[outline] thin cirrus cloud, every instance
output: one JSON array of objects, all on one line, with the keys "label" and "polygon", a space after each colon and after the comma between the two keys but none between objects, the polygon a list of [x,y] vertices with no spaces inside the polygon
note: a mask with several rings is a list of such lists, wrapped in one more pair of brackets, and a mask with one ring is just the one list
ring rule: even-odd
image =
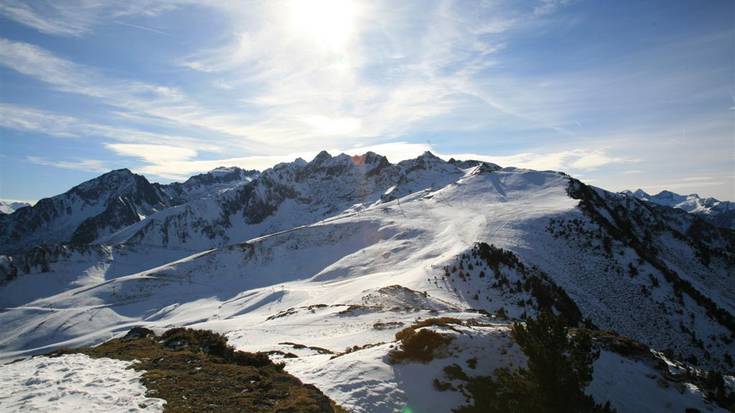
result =
[{"label": "thin cirrus cloud", "polygon": [[[255,101],[260,103],[255,115],[236,113],[204,107],[177,89],[144,82],[119,79],[104,75],[95,70],[59,57],[49,51],[28,43],[0,39],[0,64],[17,72],[44,82],[61,91],[95,98],[134,114],[167,120],[181,127],[199,127],[218,133],[218,141],[224,146],[254,147],[263,150],[286,144],[305,147],[318,137],[324,146],[335,144],[344,139],[383,135],[387,129],[393,129],[395,134],[403,130],[399,124],[408,125],[418,120],[448,112],[453,107],[445,93],[428,84],[414,83],[370,98],[371,92],[365,92],[362,104],[365,110],[376,114],[367,120],[372,126],[363,128],[366,120],[329,110],[329,99],[324,100],[325,105],[316,104],[320,98],[307,91],[306,85],[316,79],[299,80],[304,85],[286,84],[293,87],[289,97],[280,98],[279,93],[259,96]],[[285,107],[274,102],[293,102]],[[320,107],[321,111],[313,110]]]},{"label": "thin cirrus cloud", "polygon": [[140,144],[118,144],[105,144],[107,149],[123,157],[134,158],[144,162],[141,166],[134,168],[134,172],[176,180],[182,180],[196,173],[208,171],[220,166],[239,166],[243,168],[263,170],[281,162],[289,162],[302,155],[309,157],[310,154],[259,156],[251,156],[223,158],[208,160],[196,160],[198,152],[194,150],[164,145]]},{"label": "thin cirrus cloud", "polygon": [[[108,105],[114,106],[128,113],[146,117],[158,118],[171,121],[178,124],[201,126],[221,132],[235,132],[231,127],[228,131],[227,125],[217,121],[221,116],[211,113],[192,102],[178,89],[146,82],[116,78],[105,75],[94,69],[70,61],[32,44],[0,38],[0,64],[19,73],[41,81],[60,91],[80,95],[99,100]],[[46,122],[38,125],[39,128],[51,124]],[[59,129],[52,126],[52,130]]]},{"label": "thin cirrus cloud", "polygon": [[496,163],[502,166],[512,166],[524,168],[544,170],[585,171],[595,170],[604,166],[612,164],[631,163],[637,161],[633,159],[612,156],[604,149],[575,149],[552,152],[543,152],[539,153],[533,152],[502,156],[491,156],[476,154],[455,154],[451,156],[461,159],[476,159]]},{"label": "thin cirrus cloud", "polygon": [[0,65],[24,75],[41,81],[60,91],[70,93],[82,95],[98,99],[104,99],[105,103],[130,109],[143,111],[157,105],[172,105],[182,102],[183,98],[178,90],[172,88],[139,81],[124,80],[106,76],[95,70],[60,57],[40,47],[27,43],[0,38]]},{"label": "thin cirrus cloud", "polygon": [[217,146],[197,138],[170,134],[159,133],[86,121],[73,116],[59,114],[19,105],[0,103],[0,127],[28,132],[36,132],[61,138],[94,139],[102,139],[137,144],[143,144],[153,142],[160,144],[167,144],[173,147],[180,147],[216,153],[221,149]]},{"label": "thin cirrus cloud", "polygon": [[55,160],[51,160],[36,156],[28,156],[27,159],[31,163],[42,166],[47,166],[56,168],[76,170],[99,173],[109,171],[108,167],[101,160],[81,159],[71,161]]},{"label": "thin cirrus cloud", "polygon": [[185,2],[161,0],[156,1],[136,0],[130,0],[123,2],[115,2],[96,0],[67,0],[62,2],[45,0],[24,1],[16,0],[3,0],[0,4],[0,14],[8,18],[46,34],[73,37],[79,37],[90,33],[94,28],[106,19],[135,16],[154,16],[174,8]]},{"label": "thin cirrus cloud", "polygon": [[[510,22],[489,27],[467,22],[455,23],[452,19],[454,12],[447,3],[424,6],[424,13],[417,14],[414,6],[387,11],[387,4],[381,2],[365,3],[321,0],[311,3],[315,11],[304,13],[293,9],[294,1],[260,2],[246,14],[233,9],[234,26],[248,29],[235,33],[229,44],[198,52],[182,60],[181,65],[193,70],[217,75],[217,84],[232,89],[256,89],[257,93],[242,99],[243,104],[269,121],[258,124],[258,135],[279,138],[270,125],[277,125],[282,139],[297,135],[303,139],[326,138],[397,137],[415,131],[422,123],[441,118],[446,129],[458,127],[451,114],[469,105],[475,99],[465,91],[473,76],[488,65],[488,57],[502,45],[489,40],[480,40],[480,36],[488,31],[500,31],[513,26]],[[312,13],[327,11],[317,18]],[[324,31],[319,25],[333,28]]]},{"label": "thin cirrus cloud", "polygon": [[[359,29],[345,24],[351,33],[340,33],[347,39],[325,48],[309,48],[309,44],[321,42],[335,33],[297,24],[270,24],[268,19],[249,18],[263,23],[250,34],[238,36],[234,46],[202,52],[202,61],[185,63],[189,68],[207,71],[238,70],[247,67],[244,86],[258,82],[260,90],[257,95],[242,99],[241,111],[235,112],[203,106],[177,89],[144,82],[113,78],[55,55],[51,52],[29,43],[0,39],[0,64],[27,76],[43,81],[58,90],[96,98],[129,111],[164,119],[180,125],[201,127],[221,134],[220,139],[230,144],[266,150],[284,144],[305,148],[318,138],[325,147],[346,139],[389,138],[412,132],[424,120],[437,118],[460,109],[468,103],[467,93],[463,91],[472,72],[482,68],[478,58],[465,62],[462,56],[453,56],[451,49],[476,49],[484,55],[495,50],[494,46],[465,39],[468,35],[455,26],[441,23],[449,10],[438,6],[427,19],[437,28],[438,34],[431,31],[425,41],[433,45],[422,48],[431,52],[406,56],[407,51],[413,49],[398,33],[384,33],[384,41],[394,44],[392,54],[398,54],[407,62],[386,70],[396,70],[396,80],[387,87],[357,76],[359,71],[367,69],[367,61],[386,59],[392,56],[368,56],[374,52],[352,53],[353,47],[358,50],[362,46],[351,42]],[[294,19],[293,13],[283,13],[284,2],[266,2],[255,16]],[[330,19],[355,19],[356,26],[369,20],[367,14],[359,19],[351,14],[358,12],[342,7],[342,14],[332,14]],[[452,66],[458,66],[448,73],[439,73]],[[309,37],[298,31],[312,30]],[[259,46],[268,43],[268,49]],[[445,123],[447,129],[454,127]]]},{"label": "thin cirrus cloud", "polygon": [[[59,7],[59,4],[47,3],[42,5],[37,2],[5,1],[0,4],[0,13],[6,17],[33,28],[43,33],[66,36],[79,36],[89,31],[93,17],[88,13],[89,9],[79,8],[75,8]],[[50,6],[54,10],[50,13],[46,12]]]}]

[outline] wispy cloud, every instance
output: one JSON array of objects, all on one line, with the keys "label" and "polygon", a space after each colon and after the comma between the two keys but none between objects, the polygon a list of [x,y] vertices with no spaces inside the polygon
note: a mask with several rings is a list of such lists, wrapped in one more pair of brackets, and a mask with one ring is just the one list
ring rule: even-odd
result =
[{"label": "wispy cloud", "polygon": [[[474,19],[468,20],[449,2],[406,2],[400,7],[384,2],[356,2],[336,15],[329,15],[332,2],[320,0],[309,4],[313,11],[344,22],[342,33],[326,33],[311,24],[331,26],[334,22],[301,22],[311,16],[294,13],[298,1],[275,1],[258,3],[245,12],[231,9],[232,25],[238,30],[228,44],[199,52],[183,60],[181,64],[190,69],[207,73],[217,73],[217,85],[245,92],[242,103],[261,120],[249,124],[248,135],[264,141],[276,139],[298,145],[318,138],[326,147],[338,143],[336,139],[392,138],[408,134],[430,124],[441,125],[448,130],[469,129],[487,122],[489,112],[498,112],[499,106],[488,105],[484,114],[467,109],[475,104],[477,97],[468,92],[474,83],[473,77],[493,63],[491,56],[504,46],[502,42],[487,37],[488,33],[498,34],[516,26],[520,21],[495,9],[482,10],[484,6],[478,6],[478,13],[493,14],[493,20]],[[336,44],[333,37],[341,39]]]},{"label": "wispy cloud", "polygon": [[543,16],[551,14],[572,2],[574,0],[541,0],[539,5],[535,6],[533,11],[535,15],[539,16]]},{"label": "wispy cloud", "polygon": [[450,156],[460,159],[473,159],[496,163],[502,166],[513,166],[523,168],[543,170],[574,171],[586,171],[595,170],[601,167],[613,164],[636,162],[634,159],[611,156],[605,149],[583,149],[579,149],[550,152],[529,152],[498,156],[466,153],[462,154],[454,154]]},{"label": "wispy cloud", "polygon": [[145,144],[154,142],[192,150],[199,150],[213,152],[218,152],[222,149],[213,143],[191,137],[172,134],[158,133],[125,127],[121,127],[87,121],[72,116],[64,115],[25,106],[4,103],[0,103],[0,127],[28,132],[35,132],[63,138],[92,138],[96,140],[103,139],[136,144]]},{"label": "wispy cloud", "polygon": [[[512,115],[539,127],[554,128],[507,105],[488,92],[477,79],[478,74],[494,65],[493,55],[506,46],[499,35],[526,23],[516,13],[488,4],[478,6],[477,15],[469,14],[451,2],[408,2],[400,7],[391,2],[364,2],[316,0],[305,9],[299,0],[278,0],[250,3],[247,8],[238,3],[210,3],[205,6],[227,15],[235,35],[227,44],[198,52],[182,60],[181,65],[190,69],[216,75],[216,86],[242,98],[227,105],[204,105],[178,88],[107,76],[97,70],[73,62],[32,44],[0,39],[0,64],[18,72],[45,82],[58,90],[97,98],[126,112],[166,120],[180,127],[204,128],[216,133],[219,144],[262,153],[283,152],[284,147],[302,150],[340,145],[346,140],[363,145],[375,140],[393,139],[426,129],[460,131],[475,130],[496,120],[499,115]],[[90,28],[84,19],[76,21],[60,12],[44,9],[33,15],[56,16],[52,20],[67,21],[81,33]],[[144,3],[135,3],[128,8],[113,11],[115,16],[145,13]],[[168,2],[151,10],[150,15],[174,7],[180,2]],[[101,5],[92,3],[89,14],[97,13]]]},{"label": "wispy cloud", "polygon": [[145,26],[137,24],[129,23],[121,21],[113,21],[113,23],[119,25],[137,29],[146,31],[162,35],[168,36],[172,36],[171,34],[165,31],[152,27]]},{"label": "wispy cloud", "polygon": [[220,166],[238,166],[243,168],[263,170],[281,162],[289,162],[301,156],[309,158],[317,153],[304,153],[275,156],[250,156],[223,158],[208,160],[196,160],[197,152],[185,149],[164,145],[114,144],[107,144],[107,148],[121,156],[135,158],[144,163],[133,169],[137,172],[150,176],[174,180],[183,180],[194,174],[209,171]]},{"label": "wispy cloud", "polygon": [[132,16],[152,16],[174,8],[184,1],[166,1],[130,0],[121,2],[98,0],[66,0],[62,2],[47,0],[24,1],[20,0],[1,0],[0,5],[0,15],[47,34],[65,36],[78,37],[90,33],[94,27],[104,20]]},{"label": "wispy cloud", "polygon": [[60,160],[49,160],[41,157],[33,156],[28,156],[27,161],[37,165],[46,166],[64,169],[83,171],[100,173],[108,171],[110,169],[102,160],[82,159],[68,161]]},{"label": "wispy cloud", "polygon": [[50,3],[39,5],[31,2],[27,2],[6,0],[0,3],[0,13],[5,17],[16,21],[44,33],[50,34],[72,36],[78,36],[88,31],[90,24],[90,16],[82,16],[78,9],[76,13],[68,13],[61,7],[55,7]]},{"label": "wispy cloud", "polygon": [[164,86],[138,81],[113,78],[104,75],[95,70],[59,57],[48,51],[32,44],[0,38],[0,64],[17,72],[49,84],[60,91],[106,99],[107,103],[128,108],[139,109],[158,104],[171,104],[182,101],[183,96],[179,90]]}]

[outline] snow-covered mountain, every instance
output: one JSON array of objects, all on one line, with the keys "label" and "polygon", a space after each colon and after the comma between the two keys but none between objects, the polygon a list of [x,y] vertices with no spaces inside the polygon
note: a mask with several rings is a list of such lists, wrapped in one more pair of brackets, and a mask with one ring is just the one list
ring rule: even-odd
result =
[{"label": "snow-covered mountain", "polygon": [[[343,154],[333,157],[326,152],[322,152],[309,162],[299,159],[291,163],[283,163],[265,171],[255,180],[230,191],[162,211],[105,239],[107,243],[175,248],[193,252],[247,240],[254,237],[312,223],[345,211],[356,212],[372,204],[398,198],[410,193],[442,187],[462,176],[464,172],[460,167],[443,161],[430,153],[393,165],[384,157],[371,152],[353,157]],[[497,165],[483,164],[488,170],[497,169]]]},{"label": "snow-covered mountain", "polygon": [[681,209],[689,213],[695,214],[709,221],[715,225],[726,228],[735,229],[735,203],[728,201],[721,201],[711,197],[703,198],[696,194],[682,195],[669,191],[664,190],[655,195],[651,195],[640,189],[633,191],[623,191],[624,194],[631,196],[660,205],[668,207]]},{"label": "snow-covered mountain", "polygon": [[236,167],[218,167],[211,171],[193,176],[182,183],[173,183],[166,185],[161,185],[161,187],[171,198],[173,204],[180,204],[191,201],[196,199],[208,197],[231,189],[248,182],[259,175],[259,171],[253,170],[246,170]]},{"label": "snow-covered mountain", "polygon": [[220,193],[250,181],[258,171],[246,171],[239,168],[218,168],[210,172],[192,177],[183,183],[175,183],[164,185],[150,183],[144,176],[134,174],[128,169],[115,170],[83,183],[60,195],[40,200],[32,207],[22,209],[10,215],[0,215],[0,253],[14,253],[41,244],[59,243],[88,244],[137,222],[163,209]]},{"label": "snow-covered mountain", "polygon": [[168,206],[168,198],[161,190],[147,181],[145,177],[134,174],[126,169],[119,169],[83,183],[60,195],[39,200],[33,207],[21,209],[10,215],[0,216],[0,252],[12,252],[31,247],[37,244],[67,242],[82,244],[92,242],[100,236],[136,222],[143,217]]},{"label": "snow-covered mountain", "polygon": [[10,214],[19,209],[31,205],[30,203],[17,201],[12,201],[0,200],[0,214]]},{"label": "snow-covered mountain", "polygon": [[[693,369],[712,369],[732,375],[735,333],[735,231],[716,227],[692,215],[590,186],[560,172],[527,170],[471,161],[445,161],[429,153],[394,165],[378,154],[332,156],[324,151],[309,163],[301,159],[275,166],[230,189],[156,211],[90,245],[44,246],[3,258],[0,264],[0,326],[0,359],[47,352],[57,347],[98,344],[139,325],[159,330],[181,325],[223,332],[237,349],[269,352],[304,382],[312,383],[339,404],[356,412],[394,412],[410,406],[413,411],[446,412],[466,402],[456,386],[436,388],[445,368],[457,364],[469,375],[481,375],[501,366],[523,365],[525,358],[508,334],[510,322],[551,310],[574,324],[597,328],[606,341],[588,391],[599,403],[608,400],[620,411],[719,410],[691,380]],[[427,363],[391,364],[387,354],[398,345],[394,334],[416,321],[451,316],[451,325],[430,327],[451,337],[448,350]],[[621,349],[618,334],[642,343],[635,352]]]}]

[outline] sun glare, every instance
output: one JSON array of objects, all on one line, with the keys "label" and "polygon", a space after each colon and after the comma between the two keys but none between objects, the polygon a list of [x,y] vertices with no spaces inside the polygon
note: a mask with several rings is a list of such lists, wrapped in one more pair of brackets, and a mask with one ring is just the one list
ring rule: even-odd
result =
[{"label": "sun glare", "polygon": [[334,52],[339,51],[345,47],[353,33],[355,21],[358,10],[357,4],[350,0],[293,0],[288,3],[288,11],[289,25],[298,35],[305,36],[319,46]]}]

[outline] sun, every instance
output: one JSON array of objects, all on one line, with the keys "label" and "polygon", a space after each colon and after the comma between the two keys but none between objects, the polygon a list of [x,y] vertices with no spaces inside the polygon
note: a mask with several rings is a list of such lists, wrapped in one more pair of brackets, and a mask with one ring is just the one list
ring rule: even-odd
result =
[{"label": "sun", "polygon": [[346,47],[354,33],[355,21],[358,14],[358,6],[354,1],[348,0],[291,0],[288,4],[288,26],[294,31],[296,35],[303,36],[317,46],[333,52],[341,51]]}]

